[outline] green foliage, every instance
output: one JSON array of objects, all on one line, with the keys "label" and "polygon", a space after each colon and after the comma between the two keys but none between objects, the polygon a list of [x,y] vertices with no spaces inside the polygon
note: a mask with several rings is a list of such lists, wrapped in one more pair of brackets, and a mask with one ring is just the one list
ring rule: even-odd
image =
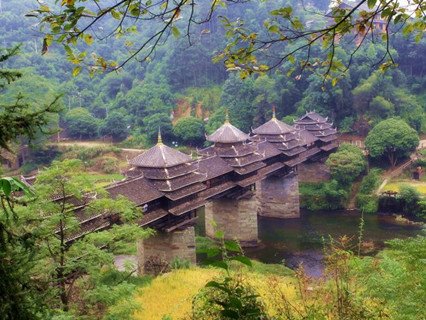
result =
[{"label": "green foliage", "polygon": [[378,197],[373,192],[379,187],[380,183],[380,177],[381,171],[378,169],[372,169],[363,179],[360,186],[358,193],[356,197],[356,204],[359,209],[363,212],[368,213],[376,213],[378,209]]},{"label": "green foliage", "polygon": [[126,138],[129,130],[129,126],[127,122],[127,118],[124,112],[118,111],[114,111],[109,114],[107,118],[103,120],[99,128],[100,135],[105,136],[111,136],[115,141],[120,141]]},{"label": "green foliage", "polygon": [[144,118],[143,122],[144,126],[144,132],[147,136],[150,141],[153,142],[157,141],[158,131],[161,130],[162,138],[167,141],[173,137],[173,129],[170,117],[167,113],[158,113]]},{"label": "green foliage", "polygon": [[224,107],[220,107],[222,108],[218,108],[209,118],[209,120],[206,126],[206,132],[209,134],[211,134],[216,130],[224,123],[225,119],[225,115],[226,111]]},{"label": "green foliage", "polygon": [[43,299],[44,293],[40,294],[39,290],[41,289],[33,279],[34,274],[33,269],[36,263],[34,250],[36,250],[35,242],[37,238],[36,232],[32,230],[27,230],[22,224],[23,217],[16,212],[14,208],[20,199],[16,198],[16,192],[20,191],[33,198],[31,190],[24,184],[17,179],[8,177],[0,178],[0,200],[2,206],[0,216],[0,289],[2,293],[0,296],[0,313],[3,319],[43,319],[46,314],[46,307]]},{"label": "green foliage", "polygon": [[105,156],[100,159],[99,164],[102,171],[102,172],[107,173],[117,173],[119,170],[119,160],[116,158],[109,156]]},{"label": "green foliage", "polygon": [[426,278],[426,273],[424,263],[426,256],[426,237],[422,236],[403,240],[393,240],[388,242],[388,248],[383,251],[376,257],[356,259],[353,264],[353,272],[359,281],[365,287],[367,296],[384,302],[390,311],[389,318],[397,320],[402,320],[421,319],[426,317],[425,309],[423,308],[424,302],[424,282]]},{"label": "green foliage", "polygon": [[329,166],[331,172],[332,178],[338,181],[343,184],[350,184],[364,171],[366,166],[366,162],[363,154],[361,149],[357,147],[350,144],[342,144],[335,153],[331,154],[325,163]]},{"label": "green foliage", "polygon": [[346,200],[348,195],[348,191],[344,187],[340,186],[336,180],[330,180],[332,181],[321,183],[308,183],[300,185],[301,201],[301,207],[310,210],[314,211],[323,210],[335,210],[344,208],[344,204]]},{"label": "green foliage", "polygon": [[184,143],[192,145],[196,145],[201,143],[205,140],[204,133],[204,125],[203,121],[197,118],[189,116],[191,117],[185,117],[178,120],[174,126],[173,131],[174,135],[178,138]]},{"label": "green foliage", "polygon": [[109,153],[119,154],[121,153],[121,149],[114,146],[106,146],[84,147],[75,145],[70,147],[66,148],[64,154],[62,155],[62,159],[77,159],[81,160],[85,164],[98,157],[105,155]]},{"label": "green foliage", "polygon": [[420,200],[420,193],[414,187],[407,185],[402,185],[400,188],[399,197],[402,202],[402,204],[403,212],[407,214],[415,215],[418,213],[419,209],[418,203]]},{"label": "green foliage", "polygon": [[193,302],[193,319],[264,319],[266,315],[265,307],[255,290],[242,279],[241,274],[233,274],[231,270],[231,262],[234,261],[250,267],[252,266],[251,260],[242,255],[242,251],[240,246],[237,242],[224,239],[224,233],[218,230],[215,235],[216,242],[204,242],[205,246],[197,248],[198,253],[203,253],[207,255],[207,263],[211,265],[225,270],[225,275],[207,283],[205,287],[195,298]]},{"label": "green foliage", "polygon": [[147,135],[143,134],[135,134],[129,136],[123,141],[118,144],[120,147],[125,148],[140,148],[144,149],[149,147],[150,145],[149,141],[148,140]]},{"label": "green foliage", "polygon": [[170,268],[173,269],[189,269],[191,264],[188,260],[177,257],[170,262]]},{"label": "green foliage", "polygon": [[197,320],[210,319],[221,319],[225,320],[232,319],[244,319],[251,320],[266,319],[265,307],[258,297],[255,290],[242,280],[237,277],[233,278],[229,277],[222,279],[218,279],[214,281],[210,281],[206,286],[206,288],[197,295],[194,302],[192,318]]},{"label": "green foliage", "polygon": [[2,99],[0,102],[0,148],[4,148],[9,150],[9,144],[22,136],[33,141],[41,133],[45,132],[51,134],[55,132],[57,121],[57,114],[60,110],[59,97],[49,96],[39,96],[39,90],[31,90],[28,84],[41,85],[40,77],[29,79],[27,85],[24,85],[24,92],[20,87],[10,83],[21,77],[21,73],[17,71],[4,68],[7,61],[18,53],[18,48],[16,47],[7,51],[0,50],[0,91]]},{"label": "green foliage", "polygon": [[[85,296],[97,295],[96,290],[109,291],[106,287],[95,288],[90,282],[96,281],[104,268],[113,268],[113,251],[121,249],[126,244],[147,235],[147,232],[132,223],[141,214],[127,198],[119,197],[113,200],[108,198],[105,191],[94,186],[84,173],[83,163],[79,160],[67,160],[62,162],[54,161],[51,167],[41,171],[38,175],[34,188],[37,198],[25,207],[19,207],[19,212],[29,220],[23,220],[30,227],[36,227],[31,224],[36,221],[37,233],[40,239],[36,253],[38,264],[34,269],[41,281],[50,288],[47,301],[52,308],[60,308],[66,311],[70,310],[75,315],[90,315],[95,309],[104,304],[103,310],[107,307],[115,296],[111,295],[107,301],[101,300],[95,303],[90,299],[84,299]],[[125,223],[121,225],[114,225],[107,230],[87,234],[84,238],[73,239],[83,231],[80,224],[80,218],[102,215],[107,219],[114,217]],[[75,205],[90,199],[89,195],[93,195],[90,204],[80,213],[74,211]],[[124,285],[108,289],[128,292],[133,289]],[[74,286],[69,286],[67,280],[71,273],[74,278]],[[85,307],[76,307],[83,302]]]},{"label": "green foliage", "polygon": [[98,127],[99,123],[97,119],[93,117],[87,109],[83,108],[76,108],[67,112],[65,116],[65,122],[68,135],[73,138],[84,139],[88,139],[96,137],[98,133]]},{"label": "green foliage", "polygon": [[395,166],[398,160],[405,157],[418,146],[419,138],[415,130],[408,125],[405,121],[394,118],[390,118],[379,123],[370,131],[365,141],[366,147],[369,151],[370,156],[374,158],[387,157],[391,165]]}]

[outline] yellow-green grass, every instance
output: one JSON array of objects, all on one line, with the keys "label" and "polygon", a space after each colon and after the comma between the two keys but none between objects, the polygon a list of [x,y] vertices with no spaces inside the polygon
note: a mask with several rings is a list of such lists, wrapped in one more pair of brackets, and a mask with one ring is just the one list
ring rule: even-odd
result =
[{"label": "yellow-green grass", "polygon": [[[136,301],[140,303],[141,309],[135,315],[135,319],[152,320],[162,320],[166,315],[175,320],[182,319],[188,319],[191,312],[193,297],[204,287],[207,282],[220,275],[221,270],[206,268],[194,268],[189,269],[177,270],[159,277],[153,280],[150,286],[141,289],[136,296]],[[266,305],[267,312],[272,316],[277,314],[274,301],[271,300],[271,290],[279,291],[285,294],[287,298],[293,301],[296,300],[296,288],[294,284],[294,278],[274,275],[264,275],[257,272],[243,271],[243,277],[257,292]]]},{"label": "yellow-green grass", "polygon": [[415,181],[409,180],[411,181],[406,180],[408,181],[393,181],[387,184],[386,185],[383,190],[386,191],[390,191],[399,192],[401,187],[402,186],[407,185],[413,187],[420,193],[423,195],[426,195],[426,182],[420,181]]}]

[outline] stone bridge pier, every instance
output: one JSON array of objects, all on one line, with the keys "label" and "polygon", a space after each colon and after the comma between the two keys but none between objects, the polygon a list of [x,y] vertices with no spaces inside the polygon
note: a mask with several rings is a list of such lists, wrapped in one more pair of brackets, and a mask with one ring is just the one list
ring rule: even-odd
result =
[{"label": "stone bridge pier", "polygon": [[291,172],[289,173],[270,176],[256,183],[256,193],[259,204],[257,213],[261,216],[287,219],[288,218],[299,218],[300,216],[299,181],[297,172]]},{"label": "stone bridge pier", "polygon": [[238,240],[242,247],[249,247],[258,245],[258,229],[257,218],[258,202],[254,191],[250,188],[231,193],[223,197],[210,200],[205,206],[205,223],[206,235],[211,238],[215,238],[215,232],[219,230],[223,232],[226,240]]},{"label": "stone bridge pier", "polygon": [[187,261],[192,264],[196,264],[195,237],[195,233],[193,225],[183,229],[173,231],[168,233],[164,232],[157,232],[154,236],[138,241],[137,246],[138,272],[140,274],[156,274],[167,270],[172,262],[176,259]]}]

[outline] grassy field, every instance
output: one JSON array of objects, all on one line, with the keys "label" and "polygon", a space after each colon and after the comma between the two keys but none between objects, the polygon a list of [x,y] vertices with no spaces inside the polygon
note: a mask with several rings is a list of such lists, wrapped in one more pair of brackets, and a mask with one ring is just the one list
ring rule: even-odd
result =
[{"label": "grassy field", "polygon": [[407,180],[403,180],[401,181],[392,181],[387,184],[386,185],[383,189],[383,191],[392,191],[399,192],[401,186],[406,185],[412,186],[413,187],[424,196],[426,196],[426,181],[419,181]]},{"label": "grassy field", "polygon": [[[170,318],[174,320],[183,319],[187,319],[191,312],[193,298],[204,286],[207,282],[220,275],[220,271],[216,269],[194,267],[190,269],[177,270],[154,279],[149,287],[142,288],[136,296],[136,300],[140,303],[142,309],[135,314],[135,319],[146,320],[158,320]],[[272,274],[261,274],[259,268],[264,268],[256,264],[255,270],[251,271],[246,270],[241,273],[247,281],[257,292],[265,303],[268,313],[272,316],[276,314],[275,305],[274,301],[270,301],[271,294],[271,290],[279,291],[283,293],[291,300],[296,300],[296,289],[294,277],[288,276],[283,276],[288,274],[285,268],[281,267],[281,271],[277,270],[277,267],[273,267]]]}]

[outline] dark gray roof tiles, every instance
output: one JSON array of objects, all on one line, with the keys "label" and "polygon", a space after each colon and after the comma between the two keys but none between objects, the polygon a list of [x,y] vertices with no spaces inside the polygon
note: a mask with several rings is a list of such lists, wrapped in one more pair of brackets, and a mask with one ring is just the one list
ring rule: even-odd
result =
[{"label": "dark gray roof tiles", "polygon": [[132,159],[130,162],[130,164],[137,167],[154,168],[168,168],[190,162],[193,160],[189,155],[187,155],[160,142],[156,145],[145,152]]},{"label": "dark gray roof tiles", "polygon": [[243,142],[249,139],[249,136],[228,122],[226,122],[212,134],[207,136],[206,139],[211,142],[218,143],[228,143]]},{"label": "dark gray roof tiles", "polygon": [[252,130],[253,133],[257,135],[277,135],[284,134],[296,131],[294,127],[287,124],[273,117],[273,118],[264,124]]}]

